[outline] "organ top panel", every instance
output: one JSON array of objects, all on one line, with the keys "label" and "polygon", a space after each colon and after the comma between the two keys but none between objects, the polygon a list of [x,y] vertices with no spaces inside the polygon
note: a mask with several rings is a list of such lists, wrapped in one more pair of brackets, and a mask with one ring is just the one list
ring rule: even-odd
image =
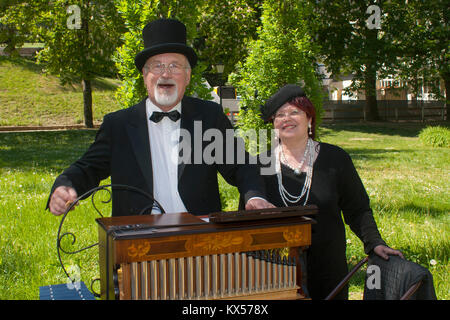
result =
[{"label": "organ top panel", "polygon": [[[317,207],[313,206],[307,206],[305,207],[299,207],[281,208],[257,210],[237,211],[222,213],[214,213],[207,216],[195,216],[189,213],[178,213],[151,215],[127,216],[100,218],[97,221],[100,227],[116,240],[132,239],[139,238],[152,238],[161,237],[167,235],[176,235],[202,233],[223,232],[238,229],[254,229],[289,225],[296,224],[315,223],[312,219],[303,216],[317,213]],[[212,222],[207,222],[210,218]]]}]

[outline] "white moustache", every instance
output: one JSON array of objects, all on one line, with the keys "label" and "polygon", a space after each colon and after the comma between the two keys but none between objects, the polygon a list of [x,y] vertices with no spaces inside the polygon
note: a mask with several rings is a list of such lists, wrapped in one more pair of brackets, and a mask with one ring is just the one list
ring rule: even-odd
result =
[{"label": "white moustache", "polygon": [[175,85],[176,87],[176,83],[175,80],[171,79],[167,79],[159,78],[157,81],[157,85],[168,85],[166,84]]}]

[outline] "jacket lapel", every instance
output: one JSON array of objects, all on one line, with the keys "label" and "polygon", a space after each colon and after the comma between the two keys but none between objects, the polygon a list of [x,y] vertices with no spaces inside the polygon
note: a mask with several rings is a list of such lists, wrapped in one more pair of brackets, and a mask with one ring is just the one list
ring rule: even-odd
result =
[{"label": "jacket lapel", "polygon": [[127,132],[137,161],[148,185],[148,189],[152,195],[153,193],[153,183],[152,164],[147,121],[146,112],[146,98],[133,107],[131,109],[129,120],[127,124]]},{"label": "jacket lapel", "polygon": [[[190,134],[191,142],[191,147],[190,152],[191,150],[190,160],[192,164],[194,160],[194,139],[201,139],[201,137],[194,137],[194,121],[202,121],[202,115],[196,107],[188,97],[184,97],[182,101],[181,110],[181,120],[180,129],[185,130]],[[178,179],[179,183],[184,172],[186,165],[185,163],[180,163],[178,166]],[[182,136],[180,133],[180,141]]]}]

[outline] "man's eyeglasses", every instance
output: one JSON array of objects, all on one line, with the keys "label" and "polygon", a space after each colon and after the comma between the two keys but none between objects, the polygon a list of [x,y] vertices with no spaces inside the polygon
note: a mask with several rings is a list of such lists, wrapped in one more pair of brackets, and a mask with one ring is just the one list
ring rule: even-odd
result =
[{"label": "man's eyeglasses", "polygon": [[144,70],[151,72],[152,74],[159,75],[163,74],[166,70],[171,74],[174,75],[178,75],[182,73],[187,67],[181,65],[176,63],[172,63],[166,66],[165,64],[156,62],[157,63],[153,63],[144,66]]}]

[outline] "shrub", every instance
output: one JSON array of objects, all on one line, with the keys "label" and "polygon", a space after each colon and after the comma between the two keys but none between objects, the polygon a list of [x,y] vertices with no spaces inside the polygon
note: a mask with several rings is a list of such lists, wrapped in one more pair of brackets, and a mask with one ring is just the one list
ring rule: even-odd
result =
[{"label": "shrub", "polygon": [[446,127],[436,126],[430,126],[432,127],[427,127],[421,130],[419,134],[419,138],[424,144],[431,145],[435,147],[450,147],[450,129]]},{"label": "shrub", "polygon": [[[317,115],[317,128],[320,123],[323,98],[320,77],[316,65],[318,49],[311,36],[304,18],[314,9],[297,0],[282,1],[269,0],[262,3],[262,25],[258,30],[258,39],[249,43],[249,55],[244,61],[236,66],[237,71],[229,76],[229,80],[236,88],[241,98],[241,108],[237,124],[244,133],[253,129],[257,131],[272,128],[272,124],[265,124],[260,117],[260,105],[265,103],[268,98],[283,86],[290,83],[302,85],[306,93],[315,106]],[[251,139],[244,138],[248,149],[256,149],[258,143],[252,143]]]},{"label": "shrub", "polygon": [[[201,16],[199,9],[201,1],[197,0],[169,1],[157,1],[145,0],[132,2],[127,0],[119,0],[115,2],[118,11],[125,23],[127,30],[122,37],[123,45],[118,49],[114,59],[119,74],[123,80],[122,85],[116,92],[116,97],[121,106],[125,108],[132,106],[147,96],[142,75],[136,68],[134,62],[135,55],[143,49],[142,30],[147,22],[160,18],[174,18],[183,22],[186,26],[188,34],[188,39],[196,39],[196,26]],[[186,89],[186,95],[190,95],[209,100],[213,98],[210,93],[211,89],[206,86],[202,74],[207,67],[206,62],[200,60],[197,66],[192,70],[190,85]],[[188,45],[193,45],[188,42]]]}]

